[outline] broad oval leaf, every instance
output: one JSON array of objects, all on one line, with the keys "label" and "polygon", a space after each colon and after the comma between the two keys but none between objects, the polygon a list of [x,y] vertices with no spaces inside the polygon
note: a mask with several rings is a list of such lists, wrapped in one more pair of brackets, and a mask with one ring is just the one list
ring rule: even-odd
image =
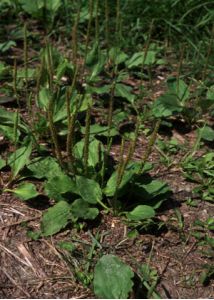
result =
[{"label": "broad oval leaf", "polygon": [[14,128],[11,126],[4,125],[0,125],[0,132],[3,136],[7,138],[13,142],[15,142],[16,139],[19,138],[20,134],[20,132],[17,128],[16,136],[14,133]]},{"label": "broad oval leaf", "polygon": [[214,142],[214,131],[210,126],[206,126],[200,129],[199,130],[200,135],[201,133],[201,138],[204,140],[212,142],[213,140]]},{"label": "broad oval leaf", "polygon": [[47,236],[52,235],[58,232],[65,227],[68,223],[71,217],[70,205],[65,201],[60,201],[52,207],[47,210],[42,217],[41,228],[43,236]]},{"label": "broad oval leaf", "polygon": [[128,213],[127,214],[128,219],[135,221],[139,221],[147,219],[152,218],[155,216],[155,211],[151,206],[145,205],[137,205],[132,211]]},{"label": "broad oval leaf", "polygon": [[42,87],[39,92],[38,102],[38,106],[43,109],[46,110],[48,107],[50,100],[50,92],[46,87]]},{"label": "broad oval leaf", "polygon": [[94,204],[98,203],[102,201],[102,191],[99,184],[95,181],[82,176],[77,176],[76,178],[76,182],[78,190],[79,195],[81,196],[83,200],[89,203]]},{"label": "broad oval leaf", "polygon": [[117,65],[122,63],[126,61],[128,57],[128,55],[122,51],[121,50],[119,47],[112,47],[109,52],[109,57],[116,65],[117,63]]},{"label": "broad oval leaf", "polygon": [[94,291],[95,295],[99,298],[106,299],[127,299],[130,291],[132,290],[133,283],[132,279],[134,274],[130,267],[124,263],[117,257],[113,255],[103,255],[97,263],[95,267],[94,276]]},{"label": "broad oval leaf", "polygon": [[[133,163],[130,163],[127,167],[125,171],[121,182],[119,187],[118,188],[118,192],[127,184],[129,183],[134,175],[138,173],[141,167],[141,164],[137,162]],[[108,181],[104,190],[105,195],[109,197],[115,196],[114,195],[116,191],[117,181],[118,171],[116,170],[111,176]]]},{"label": "broad oval leaf", "polygon": [[9,158],[9,162],[8,162],[11,168],[13,173],[13,177],[15,177],[24,166],[29,162],[29,158],[31,154],[32,150],[32,143],[27,144],[29,145],[20,148],[13,153]]},{"label": "broad oval leaf", "polygon": [[54,177],[57,175],[63,175],[62,170],[57,162],[55,158],[48,156],[50,157],[38,157],[32,160],[31,160],[30,164],[27,165],[27,167],[32,173],[32,177],[34,177],[38,179],[45,178],[49,179],[50,178]]},{"label": "broad oval leaf", "polygon": [[45,183],[44,188],[46,195],[51,198],[57,201],[65,200],[65,198],[63,195],[63,194],[68,193],[78,193],[75,182],[69,177],[67,175],[61,174],[60,176],[56,176],[51,178]]},{"label": "broad oval leaf", "polygon": [[[101,142],[95,139],[89,144],[89,153],[88,162],[88,166],[94,167],[100,162],[100,158],[102,160],[103,158],[104,148]],[[83,156],[84,144],[84,140],[82,140],[75,144],[73,150],[75,158],[82,161]]]},{"label": "broad oval leaf", "polygon": [[142,181],[135,182],[135,184],[133,190],[133,195],[135,195],[135,197],[140,199],[144,203],[148,203],[155,209],[156,209],[160,206],[162,202],[168,198],[171,191],[167,183],[163,182],[159,180],[154,180],[150,179],[152,180],[146,181],[147,180],[140,182]]},{"label": "broad oval leaf", "polygon": [[0,170],[4,167],[6,166],[6,161],[0,157]]},{"label": "broad oval leaf", "polygon": [[210,87],[209,88],[206,95],[207,99],[214,101],[214,85],[213,85]]},{"label": "broad oval leaf", "polygon": [[187,85],[184,81],[180,79],[178,81],[178,79],[174,77],[171,77],[167,79],[167,84],[169,92],[169,93],[173,94],[177,96],[179,100],[180,101],[184,103],[189,97],[190,96],[189,89]]},{"label": "broad oval leaf", "polygon": [[156,118],[167,117],[168,117],[174,114],[174,113],[178,113],[182,111],[183,109],[179,100],[177,96],[173,94],[167,93],[158,98],[154,103],[152,109],[153,114]]},{"label": "broad oval leaf", "polygon": [[132,88],[129,86],[121,83],[117,83],[115,87],[115,96],[124,98],[130,102],[131,103],[133,103],[135,99],[135,95],[132,92]]},{"label": "broad oval leaf", "polygon": [[71,207],[71,211],[72,215],[76,218],[86,219],[90,219],[92,220],[96,218],[99,213],[99,210],[96,208],[90,207],[89,204],[82,199],[77,199],[72,203]]},{"label": "broad oval leaf", "polygon": [[36,189],[36,186],[34,184],[25,182],[27,183],[22,183],[16,187],[16,188],[12,190],[11,189],[7,189],[4,191],[8,191],[13,193],[18,197],[23,200],[28,200],[34,198],[39,195],[39,194]]},{"label": "broad oval leaf", "polygon": [[142,64],[146,65],[150,65],[155,63],[156,59],[156,52],[152,50],[150,50],[146,52],[148,53],[142,52],[138,52],[134,54],[133,55],[130,59],[126,61],[126,66],[129,68],[137,67],[142,65]]}]

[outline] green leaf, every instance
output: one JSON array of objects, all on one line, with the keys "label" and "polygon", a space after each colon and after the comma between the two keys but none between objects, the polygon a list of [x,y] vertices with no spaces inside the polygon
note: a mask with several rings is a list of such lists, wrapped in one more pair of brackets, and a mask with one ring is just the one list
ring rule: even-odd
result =
[{"label": "green leaf", "polygon": [[118,83],[117,83],[115,87],[115,96],[124,98],[130,102],[131,103],[133,103],[135,99],[135,95],[131,93],[132,89],[131,87],[124,84]]},{"label": "green leaf", "polygon": [[56,81],[57,79],[58,83],[60,83],[62,78],[68,70],[69,70],[72,75],[73,68],[70,62],[69,63],[67,59],[62,59],[62,60],[57,67],[56,72]]},{"label": "green leaf", "polygon": [[[99,141],[95,139],[89,145],[89,153],[88,162],[88,166],[94,167],[98,164],[100,159],[102,160],[103,158],[104,152],[104,148],[100,141]],[[76,159],[81,160],[82,160],[83,156],[84,142],[84,140],[82,140],[76,144],[75,145],[73,149],[73,152]]]},{"label": "green leaf", "polygon": [[159,180],[154,180],[150,179],[147,183],[147,180],[143,181],[143,177],[142,180],[138,182],[135,182],[133,189],[133,193],[136,197],[142,199],[145,203],[145,201],[148,202],[149,200],[149,204],[155,209],[159,207],[162,202],[168,198],[170,191],[169,187],[166,183]]},{"label": "green leaf", "polygon": [[133,283],[132,279],[134,276],[134,274],[130,267],[124,263],[117,257],[113,255],[103,255],[97,263],[95,267],[94,274],[94,292],[96,297],[104,299],[128,299],[129,294],[132,289]]},{"label": "green leaf", "polygon": [[4,125],[0,125],[0,133],[5,137],[14,142],[15,142],[15,138],[17,141],[17,137],[18,139],[20,135],[20,131],[18,129],[16,135],[16,137],[14,133],[14,128],[11,126]]},{"label": "green leaf", "polygon": [[117,65],[122,63],[126,61],[128,57],[128,55],[122,51],[121,52],[120,48],[116,47],[112,47],[109,52],[109,57],[116,65],[117,63]]},{"label": "green leaf", "polygon": [[[5,63],[0,61],[0,79],[4,79],[4,78],[9,76],[10,74],[10,67],[6,65],[5,64]],[[1,103],[5,103],[9,102],[7,100],[8,97],[9,99],[12,97],[9,97],[5,96],[6,100],[6,102],[3,102],[3,99],[1,99],[5,97],[3,96],[1,96],[0,103],[3,104]]]},{"label": "green leaf", "polygon": [[59,176],[63,174],[61,167],[59,165],[56,160],[52,157],[48,156],[49,157],[38,157],[32,160],[31,160],[30,164],[27,165],[27,167],[32,173],[32,177],[39,179],[45,178],[49,179],[56,176],[57,175]]},{"label": "green leaf", "polygon": [[87,202],[86,202],[82,199],[78,199],[74,201],[71,206],[71,211],[72,215],[76,218],[86,219],[90,219],[92,220],[96,218],[99,213],[99,210],[96,208],[91,208]]},{"label": "green leaf", "polygon": [[60,247],[58,248],[65,250],[69,252],[73,252],[76,248],[76,247],[73,243],[69,242],[61,241],[56,244]]},{"label": "green leaf", "polygon": [[82,112],[87,110],[88,108],[88,107],[93,105],[93,100],[91,94],[85,94],[80,107],[78,111],[78,112]]},{"label": "green leaf", "polygon": [[46,0],[46,6],[48,10],[52,12],[56,12],[60,7],[62,4],[62,0]]},{"label": "green leaf", "polygon": [[54,13],[58,10],[62,3],[61,0],[45,0],[47,1],[41,0],[36,0],[32,1],[26,0],[18,0],[19,2],[22,6],[23,10],[27,12],[27,13],[37,17],[41,15],[43,10],[45,7],[50,13]]},{"label": "green leaf", "polygon": [[[119,133],[117,129],[115,128],[111,128],[109,132],[109,130],[108,126],[102,126],[98,124],[94,124],[90,126],[90,135],[105,136],[111,136],[109,137],[117,136]],[[81,129],[81,133],[85,134],[85,127],[82,127]]]},{"label": "green leaf", "polygon": [[[25,77],[25,68],[21,68],[17,70],[17,78],[20,79],[24,79]],[[31,79],[35,78],[35,73],[36,69],[30,68],[27,69],[28,73],[28,78],[33,78]]]},{"label": "green leaf", "polygon": [[59,176],[52,177],[45,183],[44,188],[44,190],[46,194],[48,197],[57,201],[66,200],[65,195],[62,194],[71,193],[77,193],[77,190],[75,182],[68,176],[63,174],[62,174]]},{"label": "green leaf", "polygon": [[206,126],[200,129],[199,130],[199,134],[200,134],[202,139],[208,141],[212,142],[213,140],[214,142],[214,131],[210,126]]},{"label": "green leaf", "polygon": [[212,87],[209,87],[208,92],[207,90],[206,98],[210,100],[214,101],[214,85],[210,86]]},{"label": "green leaf", "polygon": [[[126,66],[129,68],[137,67],[142,65],[144,62],[144,65],[150,65],[155,63],[156,59],[156,51],[149,50],[148,52],[147,50],[147,54],[144,53],[146,52],[138,52],[133,55],[130,59],[126,61]],[[145,56],[145,54],[146,55],[146,59]]]},{"label": "green leaf", "polygon": [[83,200],[89,203],[93,204],[100,203],[102,200],[102,191],[99,184],[95,181],[82,176],[77,176],[76,178],[76,182],[78,190],[79,195],[83,198]]},{"label": "green leaf", "polygon": [[7,51],[12,47],[16,46],[16,42],[14,41],[9,41],[1,43],[0,44],[0,52],[4,52],[3,53]]},{"label": "green leaf", "polygon": [[138,205],[138,206],[134,208],[131,212],[127,213],[127,215],[128,219],[136,221],[139,221],[147,219],[152,218],[155,216],[155,211],[151,206],[145,205]]},{"label": "green leaf", "polygon": [[27,233],[27,237],[35,241],[39,239],[41,236],[41,231],[36,231],[28,230]]},{"label": "green leaf", "polygon": [[43,7],[43,3],[41,3],[45,1],[40,2],[42,1],[41,0],[37,1],[39,0],[30,1],[26,0],[18,0],[19,2],[22,6],[22,7],[27,13],[35,15],[33,14],[35,14]]},{"label": "green leaf", "polygon": [[30,155],[31,155],[32,149],[32,143],[30,143],[26,146],[24,146],[15,151],[12,155],[10,155],[8,162],[11,168],[13,173],[13,177],[15,177],[23,167],[27,164],[28,164]]},{"label": "green leaf", "polygon": [[52,235],[58,232],[62,229],[65,228],[69,221],[71,217],[70,205],[65,201],[60,201],[52,207],[47,210],[44,214],[42,218],[41,227],[41,229],[43,236],[47,236]]},{"label": "green leaf", "polygon": [[39,194],[36,189],[36,186],[34,184],[30,183],[23,183],[19,185],[14,189],[13,190],[9,189],[5,189],[5,191],[8,191],[13,193],[22,200],[28,200],[37,197]]},{"label": "green leaf", "polygon": [[90,94],[94,93],[99,95],[106,94],[110,93],[111,87],[111,85],[104,85],[96,87],[90,86],[88,84],[87,89],[87,93],[92,93]]},{"label": "green leaf", "polygon": [[189,91],[188,87],[184,81],[180,79],[178,81],[176,77],[172,77],[167,79],[167,83],[169,94],[173,94],[177,96],[180,101],[184,103],[189,97],[190,94]]},{"label": "green leaf", "polygon": [[38,102],[38,106],[43,109],[46,110],[47,110],[50,100],[50,92],[48,88],[44,87],[42,87],[39,92]]},{"label": "green leaf", "polygon": [[96,41],[93,45],[92,49],[88,52],[86,59],[86,63],[85,61],[87,67],[93,67],[97,62],[98,64],[99,54],[99,49],[98,45],[99,46],[97,42]]},{"label": "green leaf", "polygon": [[0,170],[6,166],[6,161],[0,157]]},{"label": "green leaf", "polygon": [[[121,182],[119,187],[118,188],[118,194],[122,188],[128,183],[130,182],[133,176],[139,172],[141,165],[140,163],[130,163],[132,164],[128,165],[125,171]],[[108,181],[104,190],[105,195],[109,197],[115,196],[114,195],[116,191],[117,181],[118,171],[116,170],[111,176]]]},{"label": "green leaf", "polygon": [[103,69],[106,61],[106,57],[105,55],[100,53],[99,55],[99,59],[97,63],[92,67],[90,75],[88,79],[88,82],[90,82],[94,81],[99,74]]},{"label": "green leaf", "polygon": [[14,125],[15,121],[16,121],[17,115],[17,113],[15,112],[11,112],[4,109],[0,108],[0,121],[1,119],[0,123],[2,124],[15,126]]},{"label": "green leaf", "polygon": [[182,111],[183,109],[180,102],[177,97],[176,95],[166,93],[158,98],[154,103],[152,109],[153,114],[156,118],[167,117],[168,117],[174,114],[174,113],[178,113]]}]

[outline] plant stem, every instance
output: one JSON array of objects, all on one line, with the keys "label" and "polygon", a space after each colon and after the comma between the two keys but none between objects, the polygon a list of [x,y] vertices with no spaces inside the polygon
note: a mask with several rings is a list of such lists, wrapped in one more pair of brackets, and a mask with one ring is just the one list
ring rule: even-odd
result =
[{"label": "plant stem", "polygon": [[78,48],[77,35],[79,20],[80,16],[80,12],[81,4],[79,4],[77,15],[76,19],[75,20],[74,24],[72,28],[72,53],[73,63],[76,68],[77,65],[77,54]]},{"label": "plant stem", "polygon": [[25,22],[24,27],[24,66],[25,82],[25,94],[27,100],[28,97],[28,51],[27,34],[27,25]]},{"label": "plant stem", "polygon": [[99,0],[96,0],[95,3],[96,12],[95,21],[95,28],[96,42],[98,42],[99,38],[99,25],[98,12],[99,4]]},{"label": "plant stem", "polygon": [[85,61],[86,61],[88,50],[89,41],[91,29],[92,20],[93,16],[93,12],[94,2],[93,0],[89,0],[89,19],[87,29],[86,39],[85,48]]},{"label": "plant stem", "polygon": [[66,149],[67,155],[70,165],[72,172],[75,173],[74,162],[73,152],[74,138],[74,133],[76,117],[77,113],[76,112],[76,107],[74,110],[71,115],[70,104],[70,100],[74,91],[74,89],[76,82],[78,70],[78,66],[76,66],[74,73],[72,82],[70,90],[67,91],[66,96],[67,115],[68,123],[68,131],[66,143]]},{"label": "plant stem", "polygon": [[122,180],[123,172],[124,158],[125,140],[125,139],[123,136],[122,139],[120,147],[120,154],[119,163],[117,169],[117,176],[116,183],[115,192],[114,196],[112,200],[112,204],[114,212],[116,212],[116,206],[118,194],[118,190],[121,182]]},{"label": "plant stem", "polygon": [[54,97],[53,93],[54,89],[53,82],[53,72],[52,55],[50,47],[50,44],[47,44],[47,52],[48,64],[49,82],[49,88],[50,96],[48,108],[47,112],[48,116],[49,125],[51,136],[52,141],[54,146],[54,150],[57,158],[61,167],[63,167],[63,161],[62,157],[61,152],[58,141],[56,128],[55,127],[53,119],[54,101]]},{"label": "plant stem", "polygon": [[139,174],[141,174],[143,170],[144,166],[148,159],[151,153],[153,146],[155,143],[157,136],[158,131],[161,123],[161,120],[160,119],[156,122],[155,127],[150,137],[150,138],[146,151],[144,155],[141,163],[141,167],[139,171]]},{"label": "plant stem", "polygon": [[17,86],[17,63],[16,59],[14,59],[14,63],[13,74],[13,89],[14,93],[17,103],[17,104],[20,109],[19,95],[18,97]]},{"label": "plant stem", "polygon": [[90,130],[91,112],[91,107],[89,104],[86,114],[85,129],[84,146],[83,156],[84,170],[85,176],[89,175],[88,174],[88,164],[89,150],[89,146]]},{"label": "plant stem", "polygon": [[106,42],[107,50],[109,49],[109,11],[108,0],[105,0],[105,38]]}]

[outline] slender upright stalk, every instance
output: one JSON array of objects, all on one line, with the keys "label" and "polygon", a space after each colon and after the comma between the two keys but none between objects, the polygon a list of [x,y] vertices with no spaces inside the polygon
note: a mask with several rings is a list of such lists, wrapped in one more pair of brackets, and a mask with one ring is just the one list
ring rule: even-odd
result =
[{"label": "slender upright stalk", "polygon": [[116,81],[114,78],[113,81],[111,88],[110,95],[109,103],[108,114],[107,124],[108,126],[108,136],[109,138],[111,128],[112,126],[113,111],[114,107],[114,97],[115,91]]},{"label": "slender upright stalk", "polygon": [[53,74],[53,67],[52,56],[50,46],[50,44],[47,44],[47,58],[48,64],[49,82],[49,88],[50,96],[48,108],[47,112],[48,116],[49,125],[51,136],[52,141],[53,143],[56,156],[59,162],[61,167],[63,167],[63,161],[59,144],[58,140],[57,133],[54,123],[53,119],[54,101],[54,95]]},{"label": "slender upright stalk", "polygon": [[25,82],[25,94],[27,100],[28,97],[28,51],[27,34],[27,25],[25,22],[24,27],[24,66]]},{"label": "slender upright stalk", "polygon": [[106,42],[107,50],[109,49],[109,30],[110,32],[109,27],[109,9],[108,0],[105,0],[105,38]]},{"label": "slender upright stalk", "polygon": [[[136,144],[139,130],[140,122],[137,122],[136,128],[135,131],[135,135],[134,139],[130,141],[127,154],[125,159],[123,159],[124,151],[122,153],[122,150],[121,151],[120,155],[121,157],[120,161],[120,165],[118,169],[118,178],[117,185],[117,189],[122,181],[125,170],[133,155],[136,147]],[[123,149],[124,149],[124,145],[124,141],[122,139],[122,142],[121,149]]]},{"label": "slender upright stalk", "polygon": [[98,15],[99,11],[99,0],[96,0],[95,3],[95,7],[96,11],[95,14],[96,12],[95,19],[95,30],[96,42],[98,42],[99,38],[99,19]]},{"label": "slender upright stalk", "polygon": [[85,48],[85,59],[86,61],[88,50],[89,40],[90,36],[91,28],[93,16],[94,1],[93,0],[89,0],[89,19],[87,29],[86,39]]},{"label": "slender upright stalk", "polygon": [[14,126],[14,138],[15,150],[17,145],[18,139],[18,130],[19,118],[19,114],[17,109],[16,112]]},{"label": "slender upright stalk", "polygon": [[70,106],[70,102],[72,95],[73,94],[76,82],[78,70],[78,65],[75,69],[71,86],[69,90],[67,91],[66,96],[67,115],[68,123],[68,131],[66,143],[66,149],[67,155],[70,165],[71,169],[73,173],[75,172],[74,167],[73,147],[74,143],[74,134],[75,128],[76,114],[77,116],[76,110],[77,112],[76,106],[73,112],[71,114]]},{"label": "slender upright stalk", "polygon": [[77,35],[78,31],[78,27],[80,15],[80,12],[81,4],[79,4],[77,15],[76,19],[75,20],[74,24],[72,28],[72,57],[74,66],[78,65],[77,64],[77,60],[78,44]]},{"label": "slender upright stalk", "polygon": [[20,107],[19,96],[18,97],[17,86],[17,63],[16,59],[14,59],[14,63],[13,74],[13,89],[14,93],[17,103],[18,107]]},{"label": "slender upright stalk", "polygon": [[125,144],[125,140],[123,136],[122,139],[120,147],[120,154],[119,163],[117,169],[117,174],[116,183],[115,192],[114,196],[112,200],[112,204],[114,212],[116,212],[117,207],[117,200],[119,187],[121,183],[123,174],[124,156]]},{"label": "slender upright stalk", "polygon": [[122,139],[120,147],[120,153],[119,162],[117,170],[117,176],[116,189],[118,189],[121,182],[122,176],[121,177],[122,173],[122,171],[121,173],[123,167],[124,161],[124,157],[125,143],[125,139],[123,136]]},{"label": "slender upright stalk", "polygon": [[184,56],[184,49],[185,49],[184,45],[182,45],[180,53],[180,57],[177,71],[177,85],[176,90],[177,88],[177,94],[179,91],[179,81],[182,69],[183,60]]},{"label": "slender upright stalk", "polygon": [[37,73],[38,72],[36,83],[36,99],[38,100],[40,89],[41,81],[44,69],[45,69],[45,57],[46,56],[42,55],[40,67],[39,65],[38,69]]},{"label": "slender upright stalk", "polygon": [[116,36],[118,40],[119,35],[120,21],[120,0],[116,0],[116,26],[115,31],[117,36]]},{"label": "slender upright stalk", "polygon": [[86,177],[88,174],[88,164],[89,150],[89,146],[90,130],[91,112],[91,106],[89,105],[86,113],[85,130],[84,144],[83,155],[84,171]]},{"label": "slender upright stalk", "polygon": [[140,118],[137,118],[137,121],[134,134],[134,139],[130,141],[128,152],[125,162],[125,168],[131,160],[134,154],[135,149],[136,147],[139,131],[140,125],[141,123]]},{"label": "slender upright stalk", "polygon": [[145,153],[142,159],[141,163],[141,167],[139,171],[139,174],[142,173],[144,166],[148,159],[151,153],[153,146],[155,143],[157,136],[158,131],[161,123],[161,120],[160,119],[156,122],[155,127],[150,137],[148,145]]}]

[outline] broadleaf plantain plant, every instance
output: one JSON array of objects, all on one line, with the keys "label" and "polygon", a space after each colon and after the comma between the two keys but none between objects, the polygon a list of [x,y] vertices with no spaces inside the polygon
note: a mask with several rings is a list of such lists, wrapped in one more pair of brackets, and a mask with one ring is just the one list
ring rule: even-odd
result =
[{"label": "broadleaf plantain plant", "polygon": [[[114,126],[114,114],[115,99],[127,99],[136,112],[134,104],[136,98],[130,87],[122,82],[127,71],[120,68],[129,57],[116,46],[104,51],[97,42],[90,48],[89,35],[91,31],[91,20],[93,13],[91,11],[89,21],[84,52],[83,63],[79,62],[78,43],[78,31],[79,13],[78,13],[72,32],[74,38],[72,47],[75,53],[72,62],[65,58],[46,39],[46,46],[41,52],[41,62],[37,72],[35,95],[25,94],[35,100],[33,104],[29,101],[29,111],[36,111],[32,116],[31,123],[22,123],[19,118],[11,114],[5,115],[4,123],[11,126],[11,119],[14,124],[14,136],[10,138],[15,141],[16,150],[5,163],[11,167],[12,175],[9,187],[5,186],[4,190],[13,193],[25,201],[35,198],[42,194],[54,200],[55,204],[44,213],[41,224],[41,235],[46,236],[55,234],[71,223],[87,219],[92,220],[98,216],[100,209],[108,212],[113,210],[114,214],[122,213],[128,218],[139,221],[155,217],[155,211],[168,196],[170,192],[169,187],[164,183],[151,177],[148,173],[153,167],[147,161],[155,142],[160,120],[157,121],[148,143],[148,147],[141,160],[137,162],[132,160],[136,145],[141,123],[140,115],[137,118],[136,127],[132,138],[127,139],[121,134],[121,149],[118,163],[112,159],[110,152],[113,136],[118,133]],[[96,124],[93,113],[99,106],[102,98],[96,101],[96,97],[104,93],[108,95],[108,113],[106,117],[104,126]],[[101,74],[105,74],[108,85],[100,87],[102,83]],[[35,179],[41,182],[42,187],[38,188],[36,183],[28,182]],[[25,55],[25,73],[28,74],[27,55]],[[143,51],[141,59],[144,65],[145,59],[147,51]],[[125,156],[125,145],[128,141],[128,153]],[[106,137],[107,143],[104,143],[102,137]],[[28,82],[28,75],[24,78]],[[118,30],[119,19],[116,25]],[[1,163],[2,168],[6,165]]]}]

